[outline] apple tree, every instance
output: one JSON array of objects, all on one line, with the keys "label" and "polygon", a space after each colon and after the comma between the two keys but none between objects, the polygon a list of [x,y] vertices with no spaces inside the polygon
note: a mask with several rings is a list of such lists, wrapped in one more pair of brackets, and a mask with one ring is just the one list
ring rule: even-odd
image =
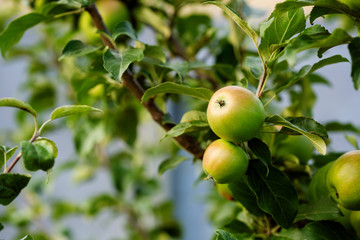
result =
[{"label": "apple tree", "polygon": [[[181,239],[181,226],[174,216],[174,203],[164,195],[163,173],[190,159],[200,175],[195,183],[206,182],[211,188],[204,202],[209,208],[209,220],[214,227],[214,239],[225,240],[248,239],[359,239],[360,225],[360,157],[356,137],[360,132],[357,126],[339,121],[321,122],[314,119],[314,104],[324,96],[315,94],[314,85],[329,86],[329,80],[317,72],[321,68],[340,63],[350,64],[354,91],[358,90],[360,82],[360,8],[357,0],[289,0],[277,3],[260,24],[249,20],[260,11],[249,7],[246,0],[212,1],[190,0],[44,0],[20,1],[0,1],[0,49],[4,62],[24,60],[28,65],[26,81],[21,87],[21,96],[0,96],[1,119],[7,107],[15,109],[15,128],[1,130],[0,143],[0,202],[3,206],[0,216],[1,229],[15,228],[14,239],[75,239],[71,232],[77,227],[58,227],[64,218],[75,215],[98,218],[103,211],[110,210],[112,221],[120,217],[127,219],[122,225],[125,235],[118,239]],[[78,183],[86,185],[100,173],[109,178],[110,192],[93,194],[82,202],[50,197],[45,189],[51,184],[56,191],[56,182],[63,174],[72,174]],[[71,131],[75,153],[67,162],[58,161],[58,156],[68,152],[58,146],[54,137],[60,130]],[[332,132],[344,133],[354,149],[348,149],[348,153],[335,151],[330,147]],[[13,77],[1,74],[1,88],[6,90]],[[350,56],[334,55],[328,50],[345,47]],[[159,128],[163,136],[156,138]]]}]

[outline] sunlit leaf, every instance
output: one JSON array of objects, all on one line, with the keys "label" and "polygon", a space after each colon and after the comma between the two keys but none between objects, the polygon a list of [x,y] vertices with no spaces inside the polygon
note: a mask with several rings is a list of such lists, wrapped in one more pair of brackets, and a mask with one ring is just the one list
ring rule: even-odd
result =
[{"label": "sunlit leaf", "polygon": [[6,52],[13,46],[20,41],[25,31],[43,21],[47,19],[47,17],[37,13],[30,13],[26,15],[24,15],[12,21],[7,27],[0,35],[0,49],[3,57],[5,57]]},{"label": "sunlit leaf", "polygon": [[204,100],[209,101],[213,93],[210,89],[204,88],[195,88],[184,85],[174,83],[170,82],[165,82],[154,87],[147,89],[144,94],[141,101],[145,102],[150,98],[156,95],[165,93],[180,94],[191,96],[197,98],[203,99]]},{"label": "sunlit leaf", "polygon": [[31,114],[35,117],[36,117],[36,111],[28,104],[20,100],[13,98],[4,98],[0,99],[0,107],[11,107],[18,108],[25,111],[29,112]]},{"label": "sunlit leaf", "polygon": [[312,143],[316,150],[320,153],[324,155],[326,154],[326,146],[325,142],[320,136],[313,134],[310,133],[291,123],[282,117],[278,115],[273,115],[271,116],[266,118],[264,122],[272,123],[276,125],[280,125],[300,133],[309,139]]},{"label": "sunlit leaf", "polygon": [[67,105],[56,108],[51,114],[50,119],[53,120],[60,118],[65,117],[76,114],[85,113],[91,112],[94,111],[102,112],[102,110],[100,109],[85,105]]}]

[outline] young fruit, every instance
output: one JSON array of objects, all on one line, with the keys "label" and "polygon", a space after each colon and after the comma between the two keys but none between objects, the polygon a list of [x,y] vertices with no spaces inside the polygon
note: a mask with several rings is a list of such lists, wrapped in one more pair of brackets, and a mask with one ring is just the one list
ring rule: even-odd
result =
[{"label": "young fruit", "polygon": [[277,149],[276,155],[281,158],[285,159],[286,161],[286,158],[294,158],[294,157],[298,159],[300,164],[304,165],[307,164],[308,160],[312,157],[313,147],[311,143],[305,136],[301,135],[302,136],[288,136],[285,140],[281,141]]},{"label": "young fruit", "polygon": [[205,151],[203,158],[203,168],[206,173],[217,183],[229,183],[235,181],[243,176],[248,168],[249,160],[246,154],[243,149],[236,145],[232,143],[222,139],[218,139],[213,142],[209,145]]},{"label": "young fruit", "polygon": [[216,184],[216,187],[219,194],[226,199],[230,201],[234,200],[234,198],[233,194],[229,188],[228,184]]},{"label": "young fruit", "polygon": [[237,143],[247,141],[254,137],[262,126],[265,119],[265,112],[262,104],[258,97],[250,91],[244,88],[237,86],[228,86],[220,89],[214,93],[209,102],[207,110],[207,116],[210,127],[216,135],[225,140]]},{"label": "young fruit", "polygon": [[351,151],[339,157],[334,163],[330,169],[327,175],[327,185],[332,198],[340,205],[345,208],[351,210],[355,211],[360,210],[360,150],[354,150],[356,151]]}]

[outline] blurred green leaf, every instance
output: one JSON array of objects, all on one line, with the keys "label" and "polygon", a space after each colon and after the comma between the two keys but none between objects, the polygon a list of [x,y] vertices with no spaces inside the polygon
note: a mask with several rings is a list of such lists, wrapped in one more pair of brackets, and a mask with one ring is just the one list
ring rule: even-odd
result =
[{"label": "blurred green leaf", "polygon": [[46,171],[52,168],[54,164],[56,156],[58,152],[55,143],[48,139],[42,139],[32,143],[25,141],[21,142],[21,151],[23,155],[24,162],[25,168],[31,171],[35,171],[40,169]]},{"label": "blurred green leaf", "polygon": [[13,98],[1,98],[0,101],[0,107],[11,107],[18,108],[24,111],[26,111],[33,115],[35,118],[37,114],[35,110],[28,104],[20,100]]},{"label": "blurred green leaf", "polygon": [[100,109],[85,105],[66,105],[56,108],[51,114],[50,119],[53,120],[60,118],[65,117],[76,114],[85,113],[92,112],[90,111],[95,111],[102,112],[102,110]]},{"label": "blurred green leaf", "polygon": [[259,159],[254,159],[250,161],[248,172],[248,179],[251,190],[256,194],[258,206],[264,211],[270,214],[279,225],[285,228],[289,228],[292,224],[298,211],[298,205],[299,205],[297,192],[288,177],[281,171],[271,165],[267,167]]},{"label": "blurred green leaf", "polygon": [[308,132],[293,124],[282,117],[278,115],[274,115],[267,117],[264,121],[268,123],[272,123],[275,125],[280,125],[300,133],[309,139],[312,143],[316,150],[320,153],[324,155],[326,154],[326,145],[324,140],[319,136]]},{"label": "blurred green leaf", "polygon": [[53,1],[45,4],[40,8],[39,12],[45,16],[51,16],[67,12],[73,10],[78,9],[82,6],[81,5],[78,1],[70,0],[60,0],[56,1]]},{"label": "blurred green leaf", "polygon": [[335,46],[346,44],[351,42],[352,38],[349,34],[342,29],[338,28],[331,33],[330,33],[322,26],[318,25],[314,25],[306,29],[302,32],[296,37],[290,40],[289,44],[284,48],[283,52],[284,52],[281,58],[287,60],[292,67],[296,61],[296,54],[302,51],[314,48],[319,48],[318,55],[321,57],[324,52],[329,49]]},{"label": "blurred green leaf", "polygon": [[208,101],[209,101],[213,93],[210,89],[204,88],[195,88],[183,85],[170,82],[165,82],[154,87],[147,89],[142,97],[141,102],[145,102],[150,98],[158,94],[168,93],[177,94],[181,94],[190,96]]},{"label": "blurred green leaf", "polygon": [[183,156],[176,155],[178,156],[173,156],[163,161],[159,166],[158,170],[159,174],[162,174],[166,171],[173,168],[177,167],[179,164],[188,159],[187,157]]},{"label": "blurred green leaf", "polygon": [[0,174],[0,204],[5,205],[7,205],[13,201],[20,193],[23,188],[25,188],[30,180],[31,176],[29,175],[24,175],[9,173],[4,173]]},{"label": "blurred green leaf", "polygon": [[360,67],[359,69],[360,61],[360,38],[358,37],[356,38],[354,38],[348,47],[351,56],[352,66],[351,74],[354,85],[354,88],[357,90],[359,88],[360,82]]},{"label": "blurred green leaf", "polygon": [[137,35],[130,22],[126,21],[122,21],[124,22],[121,22],[117,25],[116,26],[113,32],[112,37],[115,41],[119,36],[125,35],[129,37],[134,40],[137,40]]},{"label": "blurred green leaf", "polygon": [[82,42],[78,40],[72,40],[68,42],[62,52],[62,54],[59,58],[59,60],[61,60],[66,57],[71,57],[87,55],[88,54],[96,51],[100,49],[102,47],[90,46],[86,45]]},{"label": "blurred green leaf", "polygon": [[306,225],[302,230],[303,235],[304,239],[311,240],[317,240],[321,239],[332,240],[356,240],[355,236],[353,236],[349,235],[345,229],[340,223],[329,221],[319,221],[317,222],[312,222]]},{"label": "blurred green leaf", "polygon": [[326,130],[329,131],[348,131],[356,133],[360,133],[360,129],[352,124],[353,123],[343,123],[332,121],[334,122],[329,122],[326,124],[325,125]]},{"label": "blurred green leaf", "polygon": [[216,240],[240,240],[237,238],[229,232],[228,232],[224,230],[216,230],[216,236],[217,234]]},{"label": "blurred green leaf", "polygon": [[121,82],[121,78],[123,74],[127,69],[132,62],[138,61],[142,60],[144,56],[143,51],[142,49],[135,48],[131,48],[129,47],[121,53],[119,53],[113,50],[109,49],[105,52],[103,57],[104,59],[104,67],[116,80]]},{"label": "blurred green leaf", "polygon": [[6,52],[13,46],[20,41],[25,31],[43,21],[47,19],[45,16],[37,13],[30,13],[26,15],[24,15],[12,21],[7,27],[0,35],[0,49],[3,57],[5,57]]},{"label": "blurred green leaf", "polygon": [[246,21],[244,21],[236,11],[222,3],[215,1],[208,1],[202,4],[212,4],[217,6],[221,8],[225,14],[227,14],[231,19],[233,21],[252,39],[256,47],[258,46],[258,36],[256,32],[250,27]]},{"label": "blurred green leaf", "polygon": [[158,60],[162,63],[165,64],[166,62],[166,56],[163,49],[159,46],[155,45],[147,45],[146,43],[144,53],[145,57],[148,57],[153,58]]},{"label": "blurred green leaf", "polygon": [[359,146],[357,140],[357,138],[353,135],[345,135],[346,140],[357,150],[359,150]]},{"label": "blurred green leaf", "polygon": [[299,211],[296,217],[295,222],[302,220],[320,221],[323,220],[332,220],[338,217],[342,216],[340,211],[335,202],[328,196],[324,196],[317,201],[312,203],[306,204],[304,204],[299,207]]},{"label": "blurred green leaf", "polygon": [[21,238],[21,240],[33,240],[33,238],[29,235],[24,236],[26,237]]}]

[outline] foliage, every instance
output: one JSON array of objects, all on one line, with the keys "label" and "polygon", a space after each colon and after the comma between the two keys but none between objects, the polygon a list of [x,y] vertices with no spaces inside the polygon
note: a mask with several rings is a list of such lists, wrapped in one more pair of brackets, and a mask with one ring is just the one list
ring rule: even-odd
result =
[{"label": "foliage", "polygon": [[[36,226],[36,220],[50,218],[52,226],[69,216],[99,217],[102,212],[110,211],[113,219],[125,215],[126,239],[172,239],[181,237],[181,227],[173,214],[173,203],[163,195],[163,173],[192,158],[194,167],[200,166],[205,147],[218,138],[211,130],[206,117],[206,107],[213,93],[223,86],[234,85],[245,87],[254,92],[264,105],[266,113],[265,123],[256,137],[239,145],[251,159],[245,176],[228,185],[234,196],[234,202],[220,198],[214,186],[205,201],[210,207],[209,218],[215,229],[214,239],[356,239],[354,229],[341,222],[342,211],[330,198],[324,183],[329,163],[342,154],[328,149],[332,131],[360,133],[359,128],[349,123],[315,121],[313,110],[316,99],[314,84],[328,85],[328,80],[316,73],[320,68],[343,62],[351,65],[351,77],[355,91],[360,87],[360,39],[353,30],[360,31],[360,10],[335,0],[288,0],[278,4],[266,20],[257,26],[248,23],[253,10],[243,0],[221,1],[175,0],[122,0],[106,1],[74,0],[37,0],[33,1],[14,1],[6,6],[7,14],[0,9],[0,50],[4,60],[28,59],[29,66],[22,100],[8,96],[0,99],[0,107],[16,108],[16,130],[9,131],[0,138],[0,161],[3,171],[0,175],[0,204],[7,205],[0,216],[1,228],[15,227],[17,233],[14,239],[74,239],[71,228],[46,230]],[[111,192],[97,194],[82,202],[47,198],[43,188],[62,174],[73,173],[79,183],[86,184],[103,171],[111,180]],[[310,141],[317,153],[306,164],[298,162],[300,157],[291,155],[278,157],[276,153],[286,135],[303,135]],[[64,129],[71,130],[76,155],[66,162],[57,162],[58,150],[56,142],[46,136]],[[216,20],[212,11],[220,10],[228,20],[228,31],[225,35],[215,24]],[[155,123],[163,129],[161,142],[138,129],[150,132]],[[332,54],[329,49],[347,46],[351,59]],[[20,44],[27,31],[32,31],[37,40],[29,47]],[[174,112],[173,105],[186,109],[181,120],[171,116]],[[335,29],[331,28],[319,18],[336,19]],[[340,24],[344,16],[353,26],[349,29],[341,28]],[[358,149],[356,137],[347,134],[347,140]],[[315,63],[302,62],[303,56],[317,59]],[[42,176],[38,180],[38,170],[46,171],[47,179]],[[283,96],[289,96],[289,101],[284,108]],[[26,201],[30,208],[26,209],[18,199]],[[110,4],[103,9],[99,8],[105,1]],[[154,39],[146,38],[149,30]],[[188,10],[196,7],[199,12]],[[185,149],[190,155],[183,156]],[[203,182],[204,174],[199,177]]]}]

